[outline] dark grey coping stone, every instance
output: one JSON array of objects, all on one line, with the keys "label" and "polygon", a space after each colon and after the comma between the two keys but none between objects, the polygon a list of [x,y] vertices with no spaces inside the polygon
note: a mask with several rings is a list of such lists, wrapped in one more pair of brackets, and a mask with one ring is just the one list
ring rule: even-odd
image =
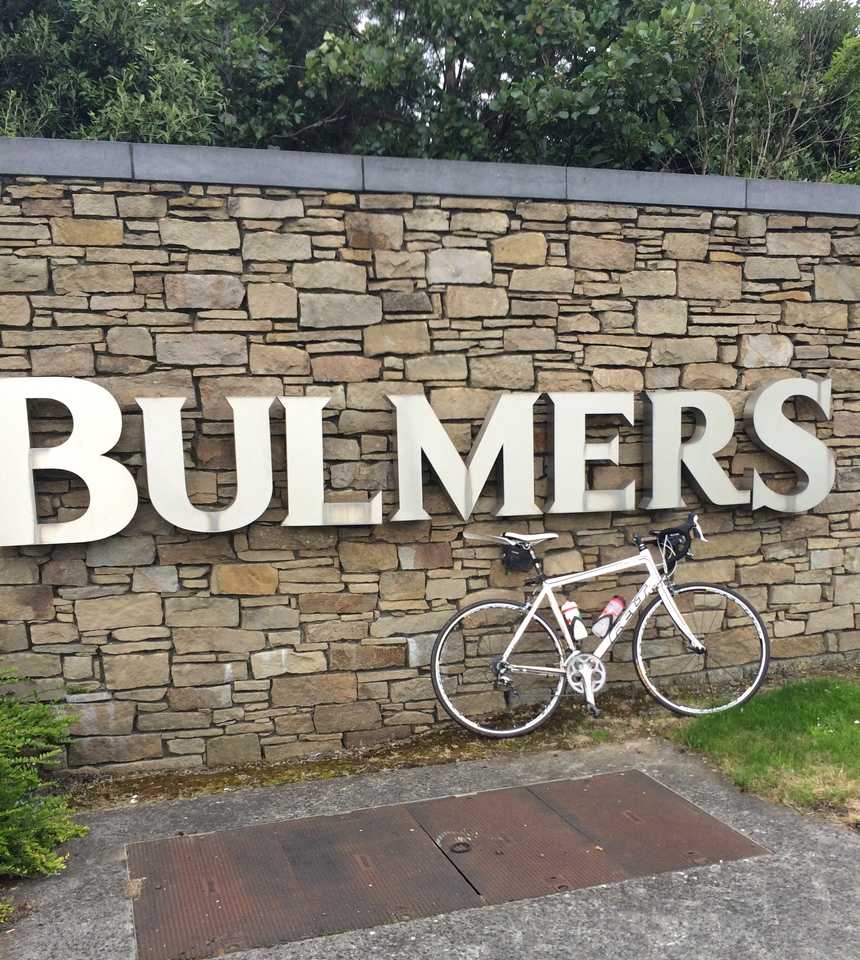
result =
[{"label": "dark grey coping stone", "polygon": [[741,178],[649,172],[568,168],[567,200],[593,201],[635,204],[673,205],[739,210],[745,208],[747,181]]},{"label": "dark grey coping stone", "polygon": [[71,177],[132,179],[132,145],[126,143],[94,141],[1,137],[0,142],[0,174],[9,174],[43,176],[67,176]]},{"label": "dark grey coping stone", "polygon": [[748,180],[747,207],[751,210],[778,210],[790,212],[811,212],[833,214],[856,215],[860,214],[860,186],[843,184],[795,182],[771,180],[752,180]]},{"label": "dark grey coping stone", "polygon": [[475,162],[376,157],[365,157],[365,190],[375,192],[402,192],[483,197],[506,197],[556,199],[566,199],[566,169],[562,167]]},{"label": "dark grey coping stone", "polygon": [[532,165],[377,157],[284,151],[155,144],[131,144],[97,141],[0,138],[0,174],[257,186],[462,196],[581,201],[722,209],[860,215],[860,186],[630,171],[603,170]]},{"label": "dark grey coping stone", "polygon": [[362,160],[357,156],[286,151],[151,144],[136,144],[133,151],[135,179],[219,184],[354,190],[362,190]]}]

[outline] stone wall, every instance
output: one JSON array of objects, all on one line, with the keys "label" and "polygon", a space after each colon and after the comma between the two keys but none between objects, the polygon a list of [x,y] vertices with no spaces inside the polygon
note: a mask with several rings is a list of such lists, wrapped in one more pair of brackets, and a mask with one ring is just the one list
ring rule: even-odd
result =
[{"label": "stone wall", "polygon": [[[836,485],[825,501],[802,516],[708,506],[685,486],[687,504],[701,508],[709,537],[684,576],[737,584],[769,621],[777,663],[822,655],[850,656],[860,648],[860,206],[856,193],[783,192],[783,208],[689,203],[694,180],[708,198],[723,188],[711,178],[606,179],[612,203],[590,200],[583,172],[570,171],[561,195],[529,170],[515,184],[476,183],[482,165],[395,164],[388,193],[307,182],[308,173],[267,186],[264,176],[211,174],[181,149],[161,148],[159,176],[146,180],[143,163],[123,179],[101,174],[96,152],[68,173],[31,151],[28,170],[0,150],[0,368],[3,376],[85,377],[105,387],[121,405],[125,429],[113,455],[136,473],[143,498],[136,517],[120,535],[92,543],[0,549],[0,654],[47,690],[63,680],[80,715],[69,766],[117,771],[284,759],[408,735],[440,720],[426,669],[433,634],[458,606],[487,590],[521,595],[521,577],[504,573],[497,549],[461,539],[464,526],[487,533],[513,528],[559,532],[547,565],[554,573],[591,566],[624,555],[631,531],[676,522],[677,512],[556,515],[502,521],[492,516],[494,484],[486,488],[468,525],[429,476],[424,503],[433,520],[395,524],[395,420],[385,394],[424,392],[462,454],[468,452],[494,397],[501,391],[641,391],[679,388],[714,391],[728,398],[739,417],[748,392],[771,380],[803,376],[833,379],[832,418],[819,424],[800,402],[795,412],[837,456]],[[210,536],[170,526],[147,504],[139,397],[182,396],[190,500],[201,507],[229,504],[237,484],[228,396],[325,396],[325,477],[330,501],[382,490],[386,523],[370,527],[282,527],[287,508],[282,412],[271,409],[276,492],[268,512],[250,527]],[[592,467],[593,486],[643,485],[643,428],[619,425],[622,462]],[[70,519],[86,509],[87,491],[70,475],[39,475],[37,489],[42,516]],[[720,460],[736,484],[751,465],[789,488],[795,478],[745,437],[741,425]],[[33,446],[56,444],[71,427],[62,407],[31,403]],[[538,498],[548,497],[547,399],[538,403],[535,443]],[[580,606],[595,613],[609,586],[580,596]],[[619,650],[612,677],[630,680],[629,654]],[[428,194],[443,167],[447,191]],[[674,183],[683,206],[666,205]],[[574,173],[581,195],[570,199]]]}]

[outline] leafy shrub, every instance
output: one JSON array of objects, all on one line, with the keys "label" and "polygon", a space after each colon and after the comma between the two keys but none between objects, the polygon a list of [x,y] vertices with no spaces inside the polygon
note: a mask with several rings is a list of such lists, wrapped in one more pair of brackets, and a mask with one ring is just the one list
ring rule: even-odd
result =
[{"label": "leafy shrub", "polygon": [[14,913],[14,908],[12,899],[10,898],[6,900],[0,901],[0,925],[1,925],[12,917]]},{"label": "leafy shrub", "polygon": [[64,866],[65,856],[56,853],[57,846],[67,840],[84,835],[86,828],[71,822],[66,797],[51,794],[48,789],[54,784],[43,777],[43,767],[57,755],[68,740],[68,725],[75,719],[55,703],[40,701],[28,684],[11,671],[0,671],[0,876],[23,876],[56,872]]}]

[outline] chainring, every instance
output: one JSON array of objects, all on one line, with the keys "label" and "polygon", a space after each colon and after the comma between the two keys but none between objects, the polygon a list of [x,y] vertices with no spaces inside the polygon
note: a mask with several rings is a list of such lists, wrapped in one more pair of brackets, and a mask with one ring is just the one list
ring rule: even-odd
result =
[{"label": "chainring", "polygon": [[568,683],[572,690],[581,695],[585,693],[585,677],[590,670],[590,683],[593,694],[599,692],[606,683],[607,676],[604,664],[592,654],[580,653],[570,658],[565,665],[565,670]]}]

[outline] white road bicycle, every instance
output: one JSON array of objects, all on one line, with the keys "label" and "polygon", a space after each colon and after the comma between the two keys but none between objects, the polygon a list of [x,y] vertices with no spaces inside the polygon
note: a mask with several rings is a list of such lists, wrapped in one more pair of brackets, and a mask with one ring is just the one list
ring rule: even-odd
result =
[{"label": "white road bicycle", "polygon": [[[537,587],[529,603],[504,598],[485,600],[466,606],[446,623],[437,636],[431,655],[431,676],[436,695],[450,717],[470,731],[492,738],[514,737],[535,730],[551,716],[566,693],[583,696],[592,715],[599,716],[594,697],[607,682],[604,660],[632,618],[641,610],[633,638],[633,660],[639,680],[660,704],[679,715],[700,715],[723,711],[747,702],[764,682],[769,662],[769,636],[761,617],[750,603],[731,588],[704,582],[675,584],[671,576],[678,562],[689,554],[693,538],[705,540],[694,513],[680,526],[633,537],[638,554],[583,572],[547,578],[533,548],[539,543],[556,538],[556,534],[522,535],[511,532],[495,537],[465,534],[465,538],[502,543],[506,568],[537,573],[526,583]],[[607,575],[616,575],[642,567],[648,576],[592,653],[583,651],[564,615],[556,593],[567,587]],[[651,543],[661,551],[660,567],[649,551]],[[552,613],[553,625],[542,607]]]}]

